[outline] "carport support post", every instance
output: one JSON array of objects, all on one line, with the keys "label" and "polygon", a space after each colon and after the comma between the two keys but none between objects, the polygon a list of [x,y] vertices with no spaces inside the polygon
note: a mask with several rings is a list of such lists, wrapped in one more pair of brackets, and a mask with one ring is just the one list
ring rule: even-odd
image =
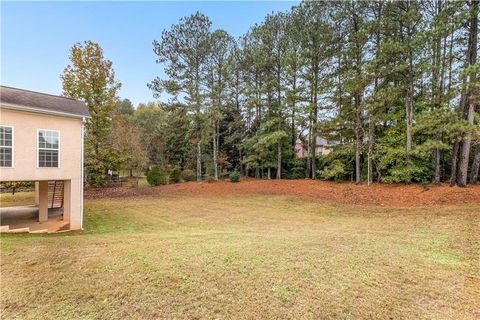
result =
[{"label": "carport support post", "polygon": [[39,181],[39,222],[44,222],[48,221],[48,181]]},{"label": "carport support post", "polygon": [[71,209],[71,180],[65,180],[63,181],[64,185],[63,206],[63,220],[66,221],[70,221]]},{"label": "carport support post", "polygon": [[39,181],[35,181],[35,205],[39,206]]}]

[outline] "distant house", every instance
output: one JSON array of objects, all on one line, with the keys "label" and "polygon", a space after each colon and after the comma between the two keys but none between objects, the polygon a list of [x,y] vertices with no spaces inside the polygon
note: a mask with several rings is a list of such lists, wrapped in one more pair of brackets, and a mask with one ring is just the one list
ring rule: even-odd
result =
[{"label": "distant house", "polygon": [[[333,148],[337,143],[330,141],[329,141],[324,138],[317,136],[315,140],[315,154],[316,156],[321,155],[327,155],[331,153]],[[295,147],[296,158],[308,157],[308,142],[304,141],[300,139],[297,139]]]},{"label": "distant house", "polygon": [[[38,207],[38,222],[44,227],[48,225],[49,215],[53,209],[61,210],[62,230],[74,230],[82,228],[83,212],[83,168],[84,122],[90,117],[87,107],[83,102],[68,98],[3,86],[0,86],[0,178],[2,182],[35,182],[36,196],[35,202]],[[8,230],[4,223],[2,218],[2,230]]]}]

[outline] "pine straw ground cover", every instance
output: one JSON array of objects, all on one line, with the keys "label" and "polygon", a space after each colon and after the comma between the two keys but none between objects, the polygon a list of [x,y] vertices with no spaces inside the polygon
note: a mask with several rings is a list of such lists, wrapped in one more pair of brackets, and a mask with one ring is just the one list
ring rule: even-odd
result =
[{"label": "pine straw ground cover", "polygon": [[[103,198],[85,200],[85,232],[51,235],[2,235],[1,240],[1,309],[3,318],[38,319],[125,319],[377,319],[474,319],[480,317],[480,201],[479,188],[451,189],[458,199],[449,204],[417,205],[411,201],[400,205],[388,202],[382,206],[346,203],[334,200],[350,185],[326,185],[333,189],[332,200],[308,196],[276,192],[276,183],[261,182],[263,188],[254,187],[260,182],[250,181],[231,186],[227,183],[195,184],[150,188],[148,195],[127,196],[135,190],[109,190],[113,195],[122,193],[123,197],[110,198],[102,191]],[[375,190],[386,193],[381,186],[374,186]],[[251,182],[250,192],[242,192]],[[431,188],[428,192],[434,193],[441,189]]]}]

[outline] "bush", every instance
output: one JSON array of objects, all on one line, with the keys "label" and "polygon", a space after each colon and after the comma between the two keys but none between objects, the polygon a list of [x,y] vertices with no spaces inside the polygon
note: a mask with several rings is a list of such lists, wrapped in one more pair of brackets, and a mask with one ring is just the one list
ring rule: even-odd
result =
[{"label": "bush", "polygon": [[334,160],[329,164],[331,165],[326,166],[323,170],[319,171],[319,173],[322,179],[332,179],[332,177],[336,181],[340,180],[345,174],[345,165],[339,160]]},{"label": "bush", "polygon": [[181,172],[179,168],[177,167],[174,167],[170,173],[170,181],[172,181],[174,183],[179,183],[181,180]]},{"label": "bush", "polygon": [[235,183],[239,182],[240,180],[240,173],[236,170],[232,172],[231,172],[229,176],[230,182]]},{"label": "bush", "polygon": [[305,178],[306,168],[306,157],[304,158],[293,158],[286,161],[282,168],[282,178],[285,179],[301,179]]},{"label": "bush", "polygon": [[196,176],[193,170],[187,169],[186,169],[181,172],[181,176],[182,180],[187,181],[194,181],[196,180]]},{"label": "bush", "polygon": [[168,177],[164,170],[159,166],[155,165],[148,171],[147,176],[147,181],[149,184],[154,186],[163,185],[167,184],[168,180]]}]

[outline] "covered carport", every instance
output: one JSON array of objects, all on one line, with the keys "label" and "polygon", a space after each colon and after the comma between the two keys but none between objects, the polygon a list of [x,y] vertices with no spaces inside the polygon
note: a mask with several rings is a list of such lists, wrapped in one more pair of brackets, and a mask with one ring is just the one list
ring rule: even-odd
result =
[{"label": "covered carport", "polygon": [[[70,184],[70,180],[56,180],[52,181],[35,181],[33,185],[35,186],[26,197],[21,204],[12,206],[12,202],[7,202],[7,207],[1,202],[0,215],[0,228],[1,232],[17,233],[22,232],[33,232],[37,233],[44,232],[56,232],[64,230],[69,230]],[[30,198],[30,203],[25,203]],[[15,194],[9,197],[14,198]],[[26,193],[23,194],[24,199]]]}]

